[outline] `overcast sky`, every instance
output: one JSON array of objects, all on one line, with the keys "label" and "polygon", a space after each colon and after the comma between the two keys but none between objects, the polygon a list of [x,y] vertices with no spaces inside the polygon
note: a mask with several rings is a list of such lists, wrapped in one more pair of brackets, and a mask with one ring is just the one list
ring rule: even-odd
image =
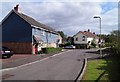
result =
[{"label": "overcast sky", "polygon": [[10,0],[9,1],[9,2],[6,0],[2,0],[2,5],[0,9],[0,13],[2,10],[2,14],[0,17],[0,22],[11,10],[17,4],[19,4],[19,12],[20,12],[32,17],[33,18],[42,23],[48,25],[57,30],[65,32],[65,34],[70,35],[72,35],[71,36],[75,34],[79,31],[82,31],[90,29],[92,33],[93,32],[96,32],[96,34],[99,34],[99,19],[92,18],[95,16],[100,16],[102,19],[102,34],[107,34],[114,30],[118,29],[118,0],[108,0],[111,2],[109,2],[106,0],[97,0],[97,2],[94,0],[57,0],[35,0],[37,1],[31,0],[25,0],[22,2],[20,2],[24,0]]}]

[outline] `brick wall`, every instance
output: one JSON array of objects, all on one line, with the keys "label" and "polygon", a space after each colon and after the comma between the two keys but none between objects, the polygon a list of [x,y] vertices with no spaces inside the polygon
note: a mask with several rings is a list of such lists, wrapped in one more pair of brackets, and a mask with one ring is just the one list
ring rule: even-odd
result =
[{"label": "brick wall", "polygon": [[5,46],[11,49],[12,49],[15,54],[32,54],[32,43],[30,42],[4,42],[3,41],[2,46]]}]

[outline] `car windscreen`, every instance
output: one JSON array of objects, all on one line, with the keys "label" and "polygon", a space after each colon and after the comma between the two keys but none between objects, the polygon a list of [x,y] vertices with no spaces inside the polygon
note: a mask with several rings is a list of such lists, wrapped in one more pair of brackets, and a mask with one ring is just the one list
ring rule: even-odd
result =
[{"label": "car windscreen", "polygon": [[6,47],[2,47],[2,50],[8,50],[10,49]]}]

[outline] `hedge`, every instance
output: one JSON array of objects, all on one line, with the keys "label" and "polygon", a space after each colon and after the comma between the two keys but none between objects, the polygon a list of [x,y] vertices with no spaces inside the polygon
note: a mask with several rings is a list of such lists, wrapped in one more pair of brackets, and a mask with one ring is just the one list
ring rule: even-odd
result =
[{"label": "hedge", "polygon": [[43,53],[47,54],[51,54],[60,52],[62,49],[63,48],[59,48],[50,47],[42,49],[43,51]]}]

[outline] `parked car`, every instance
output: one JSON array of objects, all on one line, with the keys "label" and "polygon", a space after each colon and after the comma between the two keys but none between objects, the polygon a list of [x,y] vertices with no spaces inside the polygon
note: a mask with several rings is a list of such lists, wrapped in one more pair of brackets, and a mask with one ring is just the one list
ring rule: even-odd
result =
[{"label": "parked car", "polygon": [[2,58],[9,58],[13,55],[13,51],[7,47],[2,46],[1,48],[0,46],[0,55],[2,55]]},{"label": "parked car", "polygon": [[66,49],[75,49],[75,46],[71,45],[63,47]]}]

